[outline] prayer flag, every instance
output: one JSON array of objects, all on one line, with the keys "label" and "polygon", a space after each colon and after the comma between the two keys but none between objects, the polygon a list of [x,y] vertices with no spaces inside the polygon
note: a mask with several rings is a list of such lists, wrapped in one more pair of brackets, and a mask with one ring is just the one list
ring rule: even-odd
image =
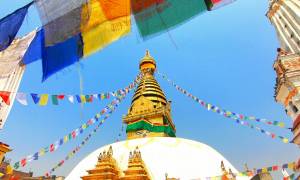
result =
[{"label": "prayer flag", "polygon": [[90,14],[89,19],[85,22],[81,22],[81,30],[84,47],[83,45],[83,52],[84,56],[90,55],[92,53],[96,51],[104,48],[104,47],[122,37],[130,32],[131,25],[130,14],[130,0],[109,0],[111,1],[105,0],[91,0],[86,4],[84,5],[82,11],[82,15]]},{"label": "prayer flag", "polygon": [[12,169],[11,165],[7,165],[6,170],[6,174],[8,175],[12,175],[13,173],[13,167]]},{"label": "prayer flag", "polygon": [[268,171],[268,169],[266,168],[262,168],[262,173],[267,173]]},{"label": "prayer flag", "polygon": [[289,140],[287,138],[283,138],[282,142],[283,141],[285,143],[289,143]]},{"label": "prayer flag", "polygon": [[16,100],[21,104],[27,106],[28,105],[27,98],[25,93],[17,93],[16,96]]},{"label": "prayer flag", "polygon": [[57,98],[61,100],[63,100],[65,96],[66,95],[57,95]]},{"label": "prayer flag", "polygon": [[38,160],[39,154],[37,151],[33,156],[34,160]]},{"label": "prayer flag", "polygon": [[68,100],[72,103],[74,103],[74,97],[72,95],[68,95]]},{"label": "prayer flag", "polygon": [[10,94],[12,93],[5,91],[0,91],[0,96],[5,104],[8,105],[10,105]]},{"label": "prayer flag", "polygon": [[82,57],[82,45],[83,47],[82,40],[80,34],[70,38],[65,41],[56,44],[52,46],[46,47],[43,50],[43,54],[42,52],[43,57],[42,61],[43,69],[43,81],[44,81],[52,75],[68,66],[73,64],[76,62],[78,62],[80,57]]},{"label": "prayer flag", "polygon": [[52,104],[54,105],[58,105],[58,100],[57,95],[52,95]]},{"label": "prayer flag", "polygon": [[0,51],[2,51],[8,47],[11,44],[20,28],[26,15],[28,11],[28,9],[32,4],[34,2],[31,2],[23,7],[8,15],[0,20],[0,30],[1,28],[0,35]]},{"label": "prayer flag", "polygon": [[17,169],[20,167],[20,162],[17,162],[14,164],[14,168]]},{"label": "prayer flag", "polygon": [[85,95],[80,95],[81,103],[86,103],[86,99]]},{"label": "prayer flag", "polygon": [[77,98],[78,103],[81,103],[81,100],[80,95],[76,95],[76,100]]},{"label": "prayer flag", "polygon": [[23,168],[26,164],[26,158],[25,158],[21,160],[21,165]]},{"label": "prayer flag", "polygon": [[279,167],[280,166],[275,165],[277,166],[273,166],[272,169],[274,171],[278,171]]},{"label": "prayer flag", "polygon": [[164,0],[159,3],[155,3],[155,4],[147,8],[142,9],[138,12],[134,12],[134,17],[138,27],[140,33],[143,38],[147,38],[156,34],[162,33],[167,31],[185,22],[195,16],[207,10],[206,4],[205,4],[204,0],[191,0],[187,1],[177,0]]},{"label": "prayer flag", "polygon": [[48,94],[41,94],[39,104],[40,106],[44,106],[47,105],[48,101]]},{"label": "prayer flag", "polygon": [[39,94],[31,93],[32,98],[35,104],[39,103],[40,99],[41,98],[37,95]]},{"label": "prayer flag", "polygon": [[32,40],[23,57],[23,64],[27,65],[40,59],[42,59],[42,50],[44,46],[44,33],[43,29],[40,29],[35,35],[34,39]]},{"label": "prayer flag", "polygon": [[288,166],[289,169],[293,170],[295,166],[295,163],[293,162],[291,163],[289,163]]},{"label": "prayer flag", "polygon": [[68,136],[64,136],[64,143],[65,143],[69,140],[69,136],[67,135]]},{"label": "prayer flag", "polygon": [[54,144],[51,144],[50,147],[50,152],[52,152],[56,149],[55,148]]},{"label": "prayer flag", "polygon": [[39,156],[43,156],[45,153],[45,149],[43,147],[39,152]]}]

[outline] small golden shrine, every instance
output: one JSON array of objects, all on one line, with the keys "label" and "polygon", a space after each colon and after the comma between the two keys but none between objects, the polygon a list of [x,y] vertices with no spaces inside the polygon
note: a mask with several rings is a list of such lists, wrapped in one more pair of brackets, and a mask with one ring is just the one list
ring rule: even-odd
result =
[{"label": "small golden shrine", "polygon": [[118,180],[120,176],[120,172],[116,161],[113,157],[113,151],[111,145],[109,149],[107,152],[105,151],[99,155],[98,160],[98,162],[94,170],[88,170],[88,173],[89,175],[82,177],[82,180],[98,180],[102,179],[109,180]]},{"label": "small golden shrine", "polygon": [[146,167],[143,160],[142,159],[140,150],[139,150],[137,146],[136,149],[132,152],[130,152],[128,165],[128,169],[124,171],[125,176],[124,176],[119,179],[124,180],[150,180]]},{"label": "small golden shrine", "polygon": [[107,152],[105,151],[99,155],[98,160],[98,162],[95,168],[96,169],[88,170],[88,175],[86,176],[80,177],[84,180],[137,180],[150,180],[150,177],[147,170],[141,155],[141,153],[138,147],[132,152],[130,152],[129,157],[128,164],[128,168],[122,174],[121,172],[116,161],[113,157],[113,150],[111,146]]}]

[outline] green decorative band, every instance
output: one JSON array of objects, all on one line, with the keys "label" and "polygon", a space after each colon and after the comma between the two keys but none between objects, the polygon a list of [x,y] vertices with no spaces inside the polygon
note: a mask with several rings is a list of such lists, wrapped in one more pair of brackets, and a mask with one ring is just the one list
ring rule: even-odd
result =
[{"label": "green decorative band", "polygon": [[166,126],[160,126],[152,125],[144,121],[140,121],[132,124],[129,124],[126,129],[126,132],[132,132],[142,130],[147,130],[151,132],[163,132],[167,134],[171,137],[176,137],[175,132],[170,125]]}]

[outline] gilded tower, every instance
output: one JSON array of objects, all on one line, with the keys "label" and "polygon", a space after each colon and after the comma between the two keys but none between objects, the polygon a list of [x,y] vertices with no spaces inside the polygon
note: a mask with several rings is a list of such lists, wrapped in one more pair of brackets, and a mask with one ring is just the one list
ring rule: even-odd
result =
[{"label": "gilded tower", "polygon": [[131,105],[128,111],[128,115],[123,116],[123,122],[127,124],[127,128],[126,131],[128,139],[132,139],[144,137],[175,137],[176,129],[171,117],[170,101],[167,101],[166,97],[161,89],[154,76],[154,72],[156,71],[156,63],[154,59],[147,50],[145,57],[142,58],[139,65],[140,70],[143,76],[138,86],[132,99]]},{"label": "gilded tower", "polygon": [[294,137],[293,142],[300,145],[300,77],[300,9],[300,0],[270,0],[270,6],[268,11],[267,16],[275,27],[280,44],[280,48],[278,48],[278,55],[273,67],[277,74],[275,90],[275,100],[283,105],[287,114],[292,118],[293,122],[293,129]]}]

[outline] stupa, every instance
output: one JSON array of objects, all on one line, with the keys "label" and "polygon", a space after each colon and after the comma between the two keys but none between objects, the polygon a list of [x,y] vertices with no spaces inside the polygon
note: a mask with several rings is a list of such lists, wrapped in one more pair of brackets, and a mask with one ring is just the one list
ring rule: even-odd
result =
[{"label": "stupa", "polygon": [[160,87],[154,76],[156,69],[156,62],[147,50],[145,57],[140,60],[139,68],[143,76],[133,96],[131,104],[127,114],[123,116],[123,121],[127,126],[126,130],[127,136],[126,140],[107,145],[96,150],[87,156],[80,162],[76,166],[67,177],[66,180],[97,180],[106,179],[137,180],[192,179],[204,179],[208,177],[223,176],[222,179],[250,179],[246,177],[236,177],[234,174],[238,173],[235,167],[218,152],[211,147],[203,143],[191,140],[176,137],[176,129],[171,114],[171,102],[167,100],[166,96]]}]

